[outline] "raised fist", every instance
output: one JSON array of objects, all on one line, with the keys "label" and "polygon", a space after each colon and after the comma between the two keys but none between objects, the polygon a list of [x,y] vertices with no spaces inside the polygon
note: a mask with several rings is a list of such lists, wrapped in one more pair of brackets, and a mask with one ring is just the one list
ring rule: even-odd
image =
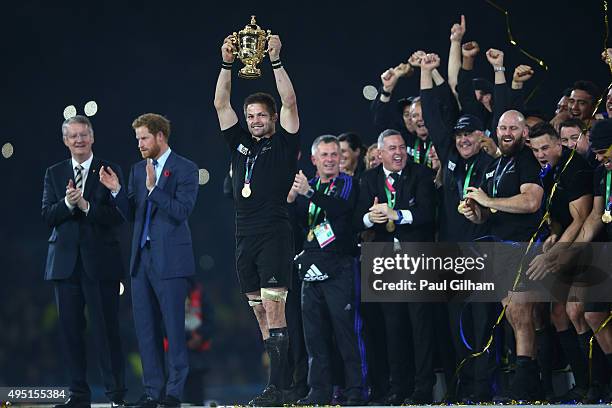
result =
[{"label": "raised fist", "polygon": [[479,52],[480,51],[478,43],[476,41],[473,41],[463,44],[462,49],[462,56],[468,58],[474,58]]},{"label": "raised fist", "polygon": [[424,70],[432,70],[440,66],[440,59],[438,55],[433,53],[429,53],[431,54],[426,54],[426,56],[422,59],[421,60],[421,69]]},{"label": "raised fist", "polygon": [[418,50],[412,54],[408,61],[409,64],[414,67],[420,67],[421,63],[421,59],[426,56],[425,52],[421,50]]},{"label": "raised fist", "polygon": [[527,81],[533,77],[534,73],[533,69],[529,66],[525,65],[520,65],[515,68],[513,76],[513,82],[522,83]]},{"label": "raised fist", "polygon": [[490,48],[486,53],[487,60],[488,60],[491,65],[495,67],[499,67],[503,66],[504,62],[504,53],[501,51],[496,49]]},{"label": "raised fist", "polygon": [[282,44],[278,35],[272,35],[269,37],[268,44],[268,51],[270,58],[271,61],[275,61],[279,59],[280,57],[280,52]]},{"label": "raised fist", "polygon": [[235,59],[235,55],[236,49],[234,45],[231,40],[232,36],[227,36],[224,40],[223,44],[221,48],[223,61],[227,63],[233,63]]}]

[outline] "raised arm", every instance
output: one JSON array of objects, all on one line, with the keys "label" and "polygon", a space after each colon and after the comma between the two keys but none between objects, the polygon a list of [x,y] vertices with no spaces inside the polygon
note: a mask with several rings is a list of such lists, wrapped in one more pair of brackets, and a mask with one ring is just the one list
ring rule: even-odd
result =
[{"label": "raised arm", "polygon": [[233,126],[238,122],[238,118],[230,103],[231,87],[231,65],[234,61],[235,57],[234,54],[235,48],[231,42],[230,37],[227,37],[224,42],[221,48],[222,57],[223,61],[217,82],[215,92],[214,105],[217,112],[219,122],[221,130],[225,130]]},{"label": "raised arm", "polygon": [[451,27],[450,44],[448,66],[448,82],[452,91],[456,98],[458,98],[456,89],[459,71],[462,63],[462,58],[461,43],[466,30],[466,23],[465,16],[461,14],[461,24],[456,23]]},{"label": "raised arm", "polygon": [[280,39],[277,35],[272,35],[269,40],[268,45],[270,60],[272,64],[277,88],[281,99],[280,122],[281,127],[288,132],[293,134],[298,132],[299,128],[299,118],[297,106],[297,101],[294,89],[290,79],[280,60],[280,51],[282,45]]}]

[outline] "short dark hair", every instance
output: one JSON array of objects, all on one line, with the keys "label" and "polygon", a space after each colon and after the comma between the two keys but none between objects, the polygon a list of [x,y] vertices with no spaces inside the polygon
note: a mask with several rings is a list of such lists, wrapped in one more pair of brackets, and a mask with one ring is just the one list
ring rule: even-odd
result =
[{"label": "short dark hair", "polygon": [[144,126],[148,129],[151,134],[155,135],[159,132],[162,132],[167,142],[169,138],[171,130],[170,121],[165,117],[159,114],[153,113],[147,113],[142,115],[141,115],[134,120],[132,124],[132,128],[135,129]]},{"label": "short dark hair", "polygon": [[561,96],[564,97],[562,96],[566,97],[570,97],[572,89],[571,87],[568,87],[564,89]]},{"label": "short dark hair", "polygon": [[275,99],[268,93],[259,92],[250,95],[245,99],[243,107],[244,113],[246,117],[246,110],[248,105],[255,104],[260,104],[265,105],[270,116],[274,116],[277,112],[277,108]]},{"label": "short dark hair", "polygon": [[582,120],[581,120],[577,118],[570,118],[560,123],[559,128],[559,134],[563,128],[567,127],[572,128],[572,127],[576,127],[582,130],[584,130],[585,126]]},{"label": "short dark hair", "polygon": [[551,138],[559,139],[559,135],[555,129],[550,123],[546,122],[539,122],[530,128],[529,134],[529,138],[532,139],[545,135],[550,135]]},{"label": "short dark hair", "polygon": [[522,111],[523,114],[525,118],[532,117],[538,118],[539,119],[543,121],[549,121],[551,118],[541,110],[539,109],[527,109]]},{"label": "short dark hair", "polygon": [[340,142],[344,141],[348,143],[349,147],[354,151],[358,149],[363,153],[365,149],[363,145],[362,141],[360,137],[357,133],[351,132],[346,132],[338,135],[338,141]]},{"label": "short dark hair", "polygon": [[591,81],[585,80],[578,80],[573,85],[572,90],[581,90],[587,92],[591,97],[592,103],[595,104],[597,100],[601,95],[601,90],[596,84]]}]

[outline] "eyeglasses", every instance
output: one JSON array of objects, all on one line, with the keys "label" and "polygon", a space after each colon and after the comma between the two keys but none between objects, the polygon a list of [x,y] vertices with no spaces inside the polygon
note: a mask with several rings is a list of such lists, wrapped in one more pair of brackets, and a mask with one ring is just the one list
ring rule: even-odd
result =
[{"label": "eyeglasses", "polygon": [[79,137],[81,140],[85,140],[88,139],[91,135],[88,133],[83,133],[79,134],[71,134],[65,137],[68,139],[72,141],[77,140]]}]

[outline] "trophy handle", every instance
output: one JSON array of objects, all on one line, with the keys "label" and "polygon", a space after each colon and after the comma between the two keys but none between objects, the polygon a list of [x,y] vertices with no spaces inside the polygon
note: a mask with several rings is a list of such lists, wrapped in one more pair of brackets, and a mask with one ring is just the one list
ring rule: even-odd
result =
[{"label": "trophy handle", "polygon": [[230,40],[233,45],[234,45],[234,49],[232,53],[233,55],[237,55],[240,46],[237,33],[235,32],[233,32],[230,36]]},{"label": "trophy handle", "polygon": [[267,56],[269,52],[269,40],[272,34],[271,35],[271,30],[266,30],[266,34],[265,38],[266,48],[263,55],[262,59],[265,58],[266,54]]}]

